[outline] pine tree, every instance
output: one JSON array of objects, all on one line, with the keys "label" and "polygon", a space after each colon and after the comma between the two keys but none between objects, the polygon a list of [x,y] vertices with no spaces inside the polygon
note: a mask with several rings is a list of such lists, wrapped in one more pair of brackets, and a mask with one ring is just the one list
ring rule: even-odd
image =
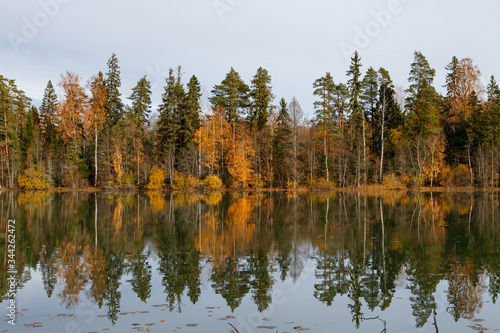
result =
[{"label": "pine tree", "polygon": [[136,85],[132,90],[132,94],[129,98],[132,102],[132,110],[134,117],[138,123],[145,124],[149,124],[149,115],[151,111],[151,83],[147,80],[147,76],[145,76],[140,79]]},{"label": "pine tree", "polygon": [[185,108],[185,92],[181,80],[181,67],[179,66],[177,72],[177,78],[174,74],[174,70],[170,68],[168,78],[166,78],[166,84],[162,98],[162,102],[159,107],[159,117],[157,135],[156,140],[157,158],[160,158],[162,164],[166,165],[168,170],[171,183],[172,184],[174,168],[177,160],[183,151],[184,140],[181,121]]},{"label": "pine tree", "polygon": [[[21,143],[23,140],[23,130],[27,112],[30,106],[31,100],[25,96],[24,92],[17,87],[14,80],[6,78],[0,75],[0,148],[2,155],[2,174],[5,180],[5,186],[12,188],[16,185],[17,176],[21,170],[21,156],[22,158]],[[5,175],[3,172],[5,170]]]},{"label": "pine tree", "polygon": [[251,129],[256,127],[258,131],[261,131],[267,123],[270,114],[271,104],[275,96],[272,94],[271,77],[266,69],[259,67],[251,82],[251,88],[250,95],[251,101],[250,110],[247,119]]},{"label": "pine tree", "polygon": [[56,129],[54,118],[56,113],[57,97],[55,90],[51,81],[49,80],[45,89],[44,94],[41,105],[39,109],[42,130],[44,142],[46,146],[50,146],[51,142],[54,137],[54,132]]},{"label": "pine tree", "polygon": [[[354,54],[351,58],[351,63],[346,75],[350,78],[347,83],[350,100],[350,106],[352,119],[356,129],[362,128],[363,160],[362,168],[363,172],[363,181],[366,185],[367,177],[367,167],[366,158],[367,154],[366,147],[366,127],[365,122],[366,118],[364,109],[361,105],[361,101],[360,101],[362,89],[361,72],[361,58],[356,50]],[[358,179],[358,185],[359,183],[359,177]]]},{"label": "pine tree", "polygon": [[116,54],[113,53],[107,63],[108,70],[105,81],[107,97],[106,112],[107,123],[112,126],[117,124],[119,120],[123,118],[123,104],[120,97],[122,93],[118,92],[121,85],[120,68]]},{"label": "pine tree", "polygon": [[373,132],[374,152],[379,154],[381,160],[379,174],[379,181],[382,182],[384,163],[386,153],[385,150],[387,137],[386,133],[391,130],[403,125],[403,117],[398,103],[395,98],[396,93],[395,92],[393,83],[387,70],[380,68],[378,72],[378,85],[379,87],[378,98],[374,112],[372,121],[373,125]]},{"label": "pine tree", "polygon": [[289,163],[291,155],[290,151],[291,147],[290,137],[291,135],[290,123],[291,121],[286,101],[283,97],[280,101],[278,115],[276,121],[275,133],[273,139],[273,155],[274,169],[277,176],[279,186],[284,187],[286,183],[285,182],[288,176],[290,167]]},{"label": "pine tree", "polygon": [[429,64],[423,55],[419,52],[414,52],[414,61],[411,65],[410,77],[409,78],[410,86],[406,91],[408,95],[406,102],[406,107],[408,115],[409,127],[408,133],[425,138],[430,134],[439,132],[440,128],[439,123],[439,108],[440,100],[439,96],[432,85],[435,74],[435,70],[430,68]]},{"label": "pine tree", "polygon": [[316,110],[316,114],[318,127],[321,130],[323,139],[323,145],[325,164],[325,170],[327,183],[330,181],[328,159],[329,152],[328,143],[331,137],[334,123],[335,113],[335,85],[330,73],[327,72],[325,76],[318,79],[313,83],[314,93],[312,93],[320,99],[313,104]]},{"label": "pine tree", "polygon": [[[360,97],[361,99],[361,103],[365,111],[366,120],[369,122],[370,126],[368,132],[374,128],[374,124],[373,115],[376,111],[375,112],[377,102],[378,92],[378,73],[371,67],[369,67],[362,81],[362,92]],[[376,136],[372,134],[372,151],[374,148],[375,138]]]},{"label": "pine tree", "polygon": [[232,66],[225,78],[220,85],[215,85],[212,91],[213,96],[209,98],[210,101],[214,107],[218,105],[224,108],[226,112],[226,120],[231,123],[233,127],[240,116],[246,112],[250,104],[249,99],[249,94],[250,90],[248,86],[241,78],[238,72],[237,73]]},{"label": "pine tree", "polygon": [[193,75],[187,85],[187,92],[185,96],[184,110],[182,114],[181,123],[181,131],[182,131],[185,143],[185,146],[192,141],[194,137],[194,133],[200,128],[200,117],[201,107],[200,103],[201,93],[201,89],[200,84],[196,76]]},{"label": "pine tree", "polygon": [[137,185],[140,186],[140,173],[141,151],[143,147],[144,133],[146,125],[150,122],[148,116],[151,111],[151,83],[148,81],[146,75],[138,81],[137,85],[133,88],[131,96],[129,98],[132,102],[131,112],[132,128],[132,133],[133,147],[135,152],[135,156],[137,168]]}]

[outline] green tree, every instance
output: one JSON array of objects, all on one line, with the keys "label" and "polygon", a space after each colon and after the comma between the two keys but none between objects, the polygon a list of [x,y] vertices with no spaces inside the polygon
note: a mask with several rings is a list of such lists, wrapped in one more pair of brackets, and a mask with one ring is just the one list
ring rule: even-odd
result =
[{"label": "green tree", "polygon": [[57,96],[52,82],[49,80],[45,89],[41,105],[39,109],[41,132],[44,150],[43,155],[46,170],[47,180],[52,184],[53,178],[57,180],[57,185],[59,183],[62,167],[61,163],[62,147],[61,133],[56,124],[57,102]]},{"label": "green tree", "polygon": [[279,108],[273,140],[273,152],[274,172],[277,176],[277,184],[282,187],[284,187],[286,183],[285,181],[288,176],[290,167],[289,163],[291,155],[291,135],[290,122],[291,122],[286,101],[282,98],[279,104]]},{"label": "green tree", "polygon": [[187,92],[185,98],[185,110],[182,117],[181,122],[183,134],[186,144],[192,141],[194,134],[200,127],[200,119],[201,107],[200,103],[201,93],[201,88],[200,83],[197,77],[193,75],[187,85]]},{"label": "green tree", "polygon": [[325,76],[318,79],[313,83],[314,93],[312,93],[320,99],[314,102],[314,106],[316,110],[316,122],[323,138],[323,149],[325,165],[326,181],[330,182],[328,161],[329,149],[329,141],[334,126],[335,110],[335,85],[332,77],[328,71]]},{"label": "green tree", "polygon": [[119,89],[121,85],[120,68],[117,56],[113,53],[109,59],[107,63],[108,71],[106,75],[105,83],[107,96],[106,113],[107,123],[112,126],[117,124],[119,120],[123,118],[123,104],[121,100]]},{"label": "green tree", "polygon": [[250,95],[251,101],[249,113],[247,119],[252,130],[255,126],[259,132],[267,125],[271,109],[271,103],[275,96],[272,94],[271,77],[266,69],[259,67],[251,82],[251,88]]},{"label": "green tree", "polygon": [[[373,130],[374,124],[373,115],[376,111],[376,107],[379,90],[379,76],[377,72],[372,68],[374,67],[369,67],[362,81],[362,92],[360,97],[362,106],[364,107],[366,119],[368,120],[371,126],[370,130]],[[373,134],[372,139],[372,150],[374,146],[374,141],[375,136]]]},{"label": "green tree", "polygon": [[39,109],[42,130],[44,143],[46,146],[50,146],[54,137],[54,131],[56,131],[56,125],[54,119],[56,114],[57,96],[55,90],[51,81],[49,80],[45,89],[41,105]]},{"label": "green tree", "polygon": [[135,152],[135,156],[137,168],[137,185],[140,186],[140,174],[141,152],[143,149],[143,143],[146,125],[149,123],[149,114],[151,111],[151,83],[148,81],[146,75],[138,81],[137,85],[133,88],[132,93],[129,99],[132,100],[131,117],[133,147]]},{"label": "green tree", "polygon": [[409,78],[410,86],[406,91],[408,95],[406,102],[407,115],[409,129],[408,134],[415,136],[420,136],[424,138],[431,134],[436,134],[440,131],[439,116],[439,110],[440,98],[432,84],[435,76],[435,70],[430,67],[428,62],[420,52],[414,52],[414,61],[411,65],[410,77]]},{"label": "green tree", "polygon": [[[363,161],[362,165],[363,177],[363,182],[366,183],[367,179],[367,167],[366,158],[367,154],[366,149],[366,128],[365,119],[366,121],[365,111],[361,104],[361,97],[363,84],[361,78],[361,58],[356,50],[354,54],[351,58],[351,63],[346,75],[350,78],[347,83],[350,100],[350,105],[352,121],[354,122],[354,127],[357,129],[361,128],[362,132],[362,137]],[[361,172],[358,172],[358,186],[360,182],[359,177]]]},{"label": "green tree", "polygon": [[239,117],[246,112],[250,104],[249,97],[250,90],[248,86],[241,78],[238,72],[235,71],[232,66],[230,70],[226,75],[225,79],[219,85],[213,86],[212,95],[209,99],[213,106],[213,107],[220,106],[224,108],[226,112],[226,120],[231,123],[234,129],[235,124]]},{"label": "green tree", "polygon": [[378,84],[379,88],[378,97],[374,111],[372,115],[373,137],[374,146],[373,147],[375,153],[379,154],[380,160],[379,181],[382,182],[387,134],[389,131],[397,128],[403,124],[403,117],[398,103],[395,98],[396,93],[395,92],[393,83],[387,70],[380,68],[378,72]]},{"label": "green tree", "polygon": [[16,180],[21,168],[21,143],[23,140],[23,129],[27,111],[30,105],[30,99],[26,97],[23,91],[16,86],[15,81],[4,77],[0,75],[0,144],[2,155],[2,168],[5,170],[4,183],[6,187],[14,188]]}]

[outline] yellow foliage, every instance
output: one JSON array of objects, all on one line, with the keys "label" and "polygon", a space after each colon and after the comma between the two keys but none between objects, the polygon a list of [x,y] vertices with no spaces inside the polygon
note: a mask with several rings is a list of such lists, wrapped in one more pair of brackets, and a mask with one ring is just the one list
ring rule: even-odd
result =
[{"label": "yellow foliage", "polygon": [[439,174],[441,170],[444,166],[444,158],[445,144],[442,135],[433,135],[428,138],[426,142],[426,147],[428,151],[428,155],[423,162],[423,174],[426,180],[430,181],[432,184]]},{"label": "yellow foliage", "polygon": [[23,192],[19,194],[18,199],[18,204],[21,206],[25,206],[29,205],[31,208],[40,209],[41,207],[45,207],[47,205],[46,201],[49,197],[49,192],[45,191],[40,192],[38,191],[26,191],[28,192]]},{"label": "yellow foliage", "polygon": [[185,183],[185,188],[188,189],[193,190],[197,188],[200,184],[200,182],[198,178],[192,175],[188,175],[186,178]]},{"label": "yellow foliage", "polygon": [[146,188],[151,190],[154,189],[159,189],[163,187],[164,185],[165,179],[167,178],[168,174],[167,170],[153,166],[151,170],[150,171],[150,180]]},{"label": "yellow foliage", "polygon": [[173,181],[173,189],[176,190],[185,190],[187,189],[192,190],[197,188],[200,184],[200,182],[197,177],[190,175],[186,175],[180,172],[176,171],[175,170]]},{"label": "yellow foliage", "polygon": [[252,188],[258,189],[262,189],[264,187],[264,183],[262,177],[262,175],[255,173],[254,173],[251,178],[250,180],[250,184]]},{"label": "yellow foliage", "polygon": [[[298,187],[298,183],[291,180],[289,180],[288,182],[287,180],[286,187],[288,189],[297,189]],[[317,185],[317,183],[314,184]]]},{"label": "yellow foliage", "polygon": [[439,181],[437,182],[442,186],[450,186],[452,181],[452,173],[451,169],[447,164],[441,171],[438,178]]},{"label": "yellow foliage", "polygon": [[320,178],[317,182],[316,184],[316,188],[323,189],[331,189],[335,188],[335,183],[332,181],[328,181],[324,178]]},{"label": "yellow foliage", "polygon": [[469,186],[470,184],[471,172],[469,167],[463,164],[459,164],[456,168],[453,169],[452,177],[453,185],[458,186]]},{"label": "yellow foliage", "polygon": [[216,192],[211,192],[207,195],[203,197],[203,199],[207,205],[216,205],[222,200],[223,196],[222,192],[218,191],[214,191]]},{"label": "yellow foliage", "polygon": [[402,189],[406,188],[406,186],[403,181],[402,181],[393,173],[390,174],[385,176],[383,180],[383,184],[384,188],[389,189]]},{"label": "yellow foliage", "polygon": [[228,171],[234,179],[233,187],[246,187],[251,179],[252,171],[252,157],[254,156],[255,152],[254,148],[250,139],[245,137],[245,133],[241,133],[232,142],[233,146],[231,147],[226,155],[227,161],[227,167]]},{"label": "yellow foliage", "polygon": [[149,202],[151,211],[154,215],[160,212],[165,210],[167,205],[163,195],[162,193],[155,191],[147,191],[147,194],[149,198]]},{"label": "yellow foliage", "polygon": [[201,182],[203,186],[207,189],[212,190],[220,190],[223,186],[222,180],[217,176],[215,175],[209,175]]},{"label": "yellow foliage", "polygon": [[389,139],[393,146],[397,146],[402,139],[403,137],[403,131],[402,126],[397,127],[399,128],[389,130]]},{"label": "yellow foliage", "polygon": [[45,169],[43,165],[39,164],[36,168],[32,166],[25,170],[23,175],[19,175],[18,179],[18,183],[21,188],[30,190],[37,189],[47,189],[49,186],[48,182],[45,179]]}]

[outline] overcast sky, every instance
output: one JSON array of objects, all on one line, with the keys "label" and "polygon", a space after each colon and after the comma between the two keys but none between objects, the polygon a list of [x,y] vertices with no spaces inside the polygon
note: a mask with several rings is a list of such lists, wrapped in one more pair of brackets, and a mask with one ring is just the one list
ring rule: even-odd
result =
[{"label": "overcast sky", "polygon": [[275,105],[282,96],[288,101],[295,95],[308,115],[313,114],[312,82],[329,71],[336,83],[345,82],[350,52],[357,48],[362,59],[363,73],[369,66],[388,69],[395,84],[406,87],[414,50],[422,52],[437,73],[435,87],[441,92],[446,72],[444,68],[453,56],[471,58],[481,71],[485,82],[491,74],[500,77],[500,2],[492,0],[338,0],[334,1],[318,0],[119,0],[0,0],[0,74],[16,80],[18,85],[31,98],[40,100],[48,80],[58,82],[61,74],[68,70],[78,73],[85,82],[99,71],[107,71],[106,62],[112,53],[116,53],[120,63],[122,83],[121,92],[125,102],[133,87],[142,76],[147,75],[153,86],[154,109],[160,101],[164,79],[169,67],[183,66],[185,84],[193,73],[199,78],[206,98],[214,85],[221,82],[232,65],[248,84],[259,66],[266,68],[272,76],[273,91],[276,96]]}]

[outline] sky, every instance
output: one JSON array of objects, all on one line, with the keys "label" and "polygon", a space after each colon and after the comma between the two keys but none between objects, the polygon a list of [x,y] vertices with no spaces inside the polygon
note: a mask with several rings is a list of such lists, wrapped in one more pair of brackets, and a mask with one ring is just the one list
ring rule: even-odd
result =
[{"label": "sky", "polygon": [[310,118],[314,111],[313,81],[329,72],[336,83],[346,82],[346,72],[354,49],[360,53],[363,73],[369,67],[387,69],[396,85],[406,88],[414,51],[420,51],[436,71],[435,88],[442,93],[446,72],[445,68],[453,56],[472,59],[481,71],[485,84],[491,75],[500,76],[500,2],[492,0],[334,0],[132,0],[0,0],[0,75],[16,80],[17,85],[38,104],[49,79],[56,85],[63,73],[70,71],[80,75],[84,84],[100,71],[107,72],[106,63],[113,52],[117,55],[121,69],[121,91],[124,102],[139,79],[147,75],[153,86],[153,110],[160,103],[166,76],[170,67],[182,66],[185,84],[193,74],[200,80],[206,106],[213,86],[220,83],[232,65],[248,85],[260,65],[271,74],[276,106],[282,97],[289,102],[294,95]]}]

